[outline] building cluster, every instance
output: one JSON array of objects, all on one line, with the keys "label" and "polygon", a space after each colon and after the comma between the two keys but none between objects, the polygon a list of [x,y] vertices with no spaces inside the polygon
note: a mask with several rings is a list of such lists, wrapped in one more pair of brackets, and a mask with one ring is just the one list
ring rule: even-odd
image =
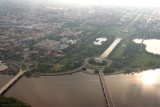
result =
[{"label": "building cluster", "polygon": [[54,51],[58,50],[59,46],[60,46],[60,42],[59,41],[51,40],[45,39],[47,40],[44,40],[34,45],[36,47],[37,47],[48,50],[56,50]]},{"label": "building cluster", "polygon": [[135,12],[136,11],[130,12],[125,13],[122,17],[121,17],[119,22],[117,23],[121,25],[126,25],[127,27],[128,23],[129,23],[135,19],[134,21],[138,21],[134,24],[136,24],[135,27],[138,27],[142,29],[145,29],[158,32],[160,31],[160,11],[158,10],[147,10],[150,12],[146,13],[144,11],[140,12],[138,10]]},{"label": "building cluster", "polygon": [[158,32],[160,31],[160,11],[153,11],[151,15],[149,17],[146,25],[145,26],[147,29]]},{"label": "building cluster", "polygon": [[[0,12],[0,51],[6,52],[7,51],[11,51],[15,53],[17,55],[21,55],[25,58],[28,58],[31,54],[38,53],[38,51],[36,50],[28,50],[24,49],[20,51],[16,49],[18,49],[29,44],[32,44],[37,43],[33,46],[40,48],[52,51],[56,51],[58,52],[66,48],[70,45],[76,44],[77,42],[81,40],[80,34],[81,36],[85,32],[87,36],[90,33],[78,28],[84,24],[107,24],[111,23],[117,18],[118,14],[112,15],[117,12],[115,10],[111,10],[112,14],[108,11],[106,11],[110,8],[106,8],[106,10],[99,8],[83,8],[85,9],[79,8],[67,8],[69,7],[64,8],[58,7],[36,6],[35,7],[31,5],[26,4],[22,6],[18,4],[11,4],[14,6],[7,6],[10,5],[6,3],[5,5],[1,7]],[[51,34],[55,34],[61,38],[59,41],[55,40],[51,40],[47,39],[39,42],[38,40],[41,38],[45,38],[45,36]],[[79,26],[75,26],[77,23],[77,21]]]},{"label": "building cluster", "polygon": [[[34,47],[44,49],[50,52],[55,53],[59,53],[63,49],[75,44],[81,40],[81,36],[87,36],[92,34],[91,32],[87,32],[86,27],[83,31],[83,25],[95,25],[106,26],[114,23],[118,23],[120,25],[128,25],[138,14],[142,14],[142,15],[137,24],[138,27],[142,28],[147,28],[156,31],[160,31],[160,19],[159,12],[155,12],[152,14],[143,14],[139,12],[139,10],[133,10],[118,8],[113,8],[107,7],[103,8],[97,7],[92,8],[92,7],[85,8],[77,7],[67,7],[63,8],[59,6],[48,7],[44,5],[42,6],[33,6],[28,4],[22,5],[12,3],[12,6],[6,3],[5,5],[0,7],[0,53],[0,57],[2,52],[12,51],[17,55],[21,55],[25,58],[27,58],[31,55],[39,52],[38,50],[34,50],[26,49],[25,45],[32,44]],[[47,36],[51,34],[56,35],[59,39],[54,39]],[[150,20],[147,25],[147,27],[145,27],[148,19]],[[43,39],[42,41],[38,39]],[[22,49],[20,50],[17,49]]]}]

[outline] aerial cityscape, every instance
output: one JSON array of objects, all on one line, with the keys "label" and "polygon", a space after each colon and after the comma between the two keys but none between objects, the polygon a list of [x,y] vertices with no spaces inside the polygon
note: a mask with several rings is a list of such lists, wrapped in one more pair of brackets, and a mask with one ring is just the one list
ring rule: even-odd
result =
[{"label": "aerial cityscape", "polygon": [[139,0],[139,4],[134,4],[133,1],[128,2],[125,0],[116,1],[92,0],[85,1],[73,0],[68,1],[64,0],[60,1],[54,0],[34,0],[0,0],[0,107],[160,107],[160,101],[160,46],[160,6],[154,2],[149,1],[144,4],[143,0]]}]

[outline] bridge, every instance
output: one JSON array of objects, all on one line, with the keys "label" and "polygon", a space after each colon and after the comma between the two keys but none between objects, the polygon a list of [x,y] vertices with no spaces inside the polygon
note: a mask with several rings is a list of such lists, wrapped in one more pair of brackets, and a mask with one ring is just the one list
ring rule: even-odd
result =
[{"label": "bridge", "polygon": [[103,92],[105,99],[105,101],[107,105],[107,107],[114,107],[111,96],[109,92],[109,90],[105,81],[103,70],[104,68],[100,69],[99,68],[99,73],[100,81],[102,86]]},{"label": "bridge", "polygon": [[[88,57],[85,61],[85,65],[95,68],[99,71],[99,75],[100,81],[102,87],[105,100],[106,104],[106,107],[114,107],[114,103],[113,102],[108,88],[106,83],[103,71],[105,67],[106,66],[98,66],[92,65],[87,62],[89,58]],[[109,55],[114,49],[122,39],[123,38],[119,38],[115,39],[113,43],[108,47],[110,48],[107,48],[105,52],[100,56],[100,58],[106,60]]]},{"label": "bridge", "polygon": [[[105,99],[105,101],[107,105],[107,107],[114,107],[110,93],[105,80],[103,70],[104,70],[104,66],[103,68],[99,69],[101,68],[97,69],[99,70],[99,74],[100,80],[102,86],[103,92]],[[107,59],[107,58],[109,55],[117,45],[122,39],[123,38],[117,38],[109,47],[100,57],[102,59]]]},{"label": "bridge", "polygon": [[10,86],[16,82],[16,80],[17,80],[27,71],[23,71],[21,68],[20,70],[11,80],[0,89],[0,95],[4,94],[6,92],[4,91],[8,91],[7,90]]}]

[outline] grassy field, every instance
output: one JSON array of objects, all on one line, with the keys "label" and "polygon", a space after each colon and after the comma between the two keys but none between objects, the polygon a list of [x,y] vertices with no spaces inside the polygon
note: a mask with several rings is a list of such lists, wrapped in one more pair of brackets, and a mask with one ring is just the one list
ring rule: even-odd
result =
[{"label": "grassy field", "polygon": [[[149,53],[145,50],[145,48],[144,46],[142,51],[140,51],[140,45],[137,45],[136,47],[136,43],[129,44],[131,43],[132,40],[131,40],[128,42],[124,40],[113,50],[113,51],[109,57],[109,59],[112,59],[113,60],[113,64],[112,62],[111,66],[114,70],[115,69],[129,68],[134,68],[144,70],[159,68],[160,68],[160,56]],[[130,47],[127,48],[127,46],[128,46],[130,45]],[[126,51],[127,53],[127,54],[125,53]],[[126,50],[127,49],[127,52]]]},{"label": "grassy field", "polygon": [[122,29],[123,28],[119,27],[113,26],[109,28],[105,31],[100,34],[105,35],[113,36],[114,37],[118,35],[120,31],[121,33]]},{"label": "grassy field", "polygon": [[82,25],[76,28],[79,30],[81,30],[85,31],[86,30],[93,33],[100,31],[102,28],[103,30],[103,26],[98,26],[85,24],[83,25]]},{"label": "grassy field", "polygon": [[125,48],[125,46],[121,45],[118,46],[118,47],[114,52],[111,57],[111,58],[122,57],[123,52]]},{"label": "grassy field", "polygon": [[123,40],[119,43],[121,44],[118,44],[118,45],[113,51],[109,57],[112,59],[113,58],[118,58],[116,57],[122,58],[123,56],[122,55],[128,43],[126,42],[128,41]]},{"label": "grassy field", "polygon": [[155,56],[151,54],[145,53],[141,53],[143,54],[138,55],[134,61],[132,63],[133,66],[138,66],[136,65],[143,66],[147,65],[151,62],[155,62],[153,63],[158,64],[160,65],[160,57]]}]

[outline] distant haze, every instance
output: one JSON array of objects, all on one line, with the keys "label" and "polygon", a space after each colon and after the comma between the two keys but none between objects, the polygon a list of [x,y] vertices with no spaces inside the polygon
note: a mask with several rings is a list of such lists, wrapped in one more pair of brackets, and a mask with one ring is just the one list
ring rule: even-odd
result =
[{"label": "distant haze", "polygon": [[24,1],[28,2],[44,4],[44,3],[49,4],[47,3],[52,4],[57,4],[57,3],[69,5],[74,5],[89,6],[99,6],[104,5],[102,6],[106,5],[121,6],[131,6],[146,7],[160,7],[160,1],[158,0],[0,0],[0,1],[4,2],[5,1],[18,1],[22,2]]}]

